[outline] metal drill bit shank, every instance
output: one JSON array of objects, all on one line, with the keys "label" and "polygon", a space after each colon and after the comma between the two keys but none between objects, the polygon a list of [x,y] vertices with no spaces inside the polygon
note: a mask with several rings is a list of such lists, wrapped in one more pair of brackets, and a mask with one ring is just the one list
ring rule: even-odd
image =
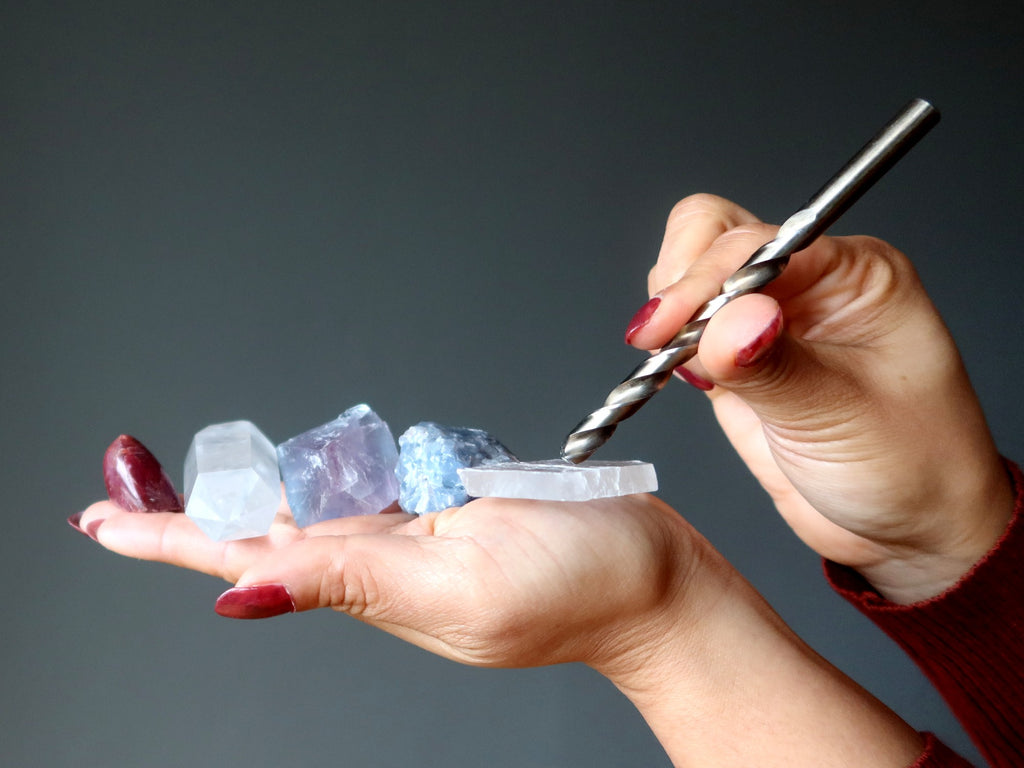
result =
[{"label": "metal drill bit shank", "polygon": [[573,429],[563,446],[562,457],[576,463],[584,461],[609,439],[618,424],[636,412],[668,382],[674,369],[694,356],[704,329],[712,316],[727,303],[740,296],[760,290],[782,273],[791,254],[807,247],[830,226],[880,177],[938,122],[939,114],[926,100],[914,99],[862,149],[802,208],[784,222],[775,238],[761,247],[724,283],[720,294],[700,307],[691,319],[667,345],[633,370],[626,379],[611,391],[602,407],[590,414]]}]

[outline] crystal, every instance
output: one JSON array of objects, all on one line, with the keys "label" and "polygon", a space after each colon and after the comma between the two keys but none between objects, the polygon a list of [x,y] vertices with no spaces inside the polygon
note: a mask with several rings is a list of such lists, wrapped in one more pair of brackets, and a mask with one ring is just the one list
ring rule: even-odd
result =
[{"label": "crystal", "polygon": [[561,501],[583,501],[592,499],[656,491],[658,486],[655,470],[652,464],[640,461],[604,461],[590,460],[577,465],[562,459],[545,461],[505,463],[492,466],[458,470],[467,492],[471,497],[495,497]]},{"label": "crystal", "polygon": [[195,435],[185,461],[185,513],[210,537],[218,542],[266,535],[274,519],[281,500],[280,480],[276,453],[273,444],[250,421],[235,421],[206,427]]},{"label": "crystal", "polygon": [[142,443],[130,435],[121,435],[111,443],[105,453],[103,463],[104,481],[110,500],[123,509],[134,512],[182,511],[181,501],[171,481],[158,461]]},{"label": "crystal", "polygon": [[459,476],[460,469],[515,460],[515,456],[503,445],[487,432],[477,429],[450,427],[431,422],[422,422],[409,428],[399,439],[400,452],[397,474],[400,484],[399,504],[404,511],[420,514],[439,511],[466,503],[470,498]]},{"label": "crystal", "polygon": [[393,436],[387,424],[365,403],[348,409],[334,420],[289,439],[278,446],[277,453],[289,505],[296,522],[301,528],[325,519],[378,513],[392,504],[398,497],[398,482],[395,475],[398,453]]}]

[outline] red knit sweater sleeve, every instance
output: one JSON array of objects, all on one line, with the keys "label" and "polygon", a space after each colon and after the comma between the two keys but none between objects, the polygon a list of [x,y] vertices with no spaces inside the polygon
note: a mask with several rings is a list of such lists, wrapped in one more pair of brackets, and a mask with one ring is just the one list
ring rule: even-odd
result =
[{"label": "red knit sweater sleeve", "polygon": [[[896,641],[932,681],[991,766],[1024,766],[1024,479],[1019,468],[1008,463],[1016,494],[1016,506],[1009,526],[994,548],[955,585],[933,599],[910,605],[897,605],[886,600],[854,570],[828,561],[824,566],[831,585]],[[917,768],[948,765],[942,761],[918,763]]]}]

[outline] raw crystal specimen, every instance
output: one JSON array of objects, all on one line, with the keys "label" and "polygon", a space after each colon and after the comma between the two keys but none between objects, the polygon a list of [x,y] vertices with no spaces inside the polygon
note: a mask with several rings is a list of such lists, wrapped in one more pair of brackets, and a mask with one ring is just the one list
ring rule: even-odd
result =
[{"label": "raw crystal specimen", "polygon": [[387,424],[367,405],[361,404],[351,408],[334,420],[290,439],[277,446],[277,453],[289,505],[296,523],[302,527],[324,520],[340,517],[380,513],[398,498],[398,483],[395,473],[398,455],[393,436]]},{"label": "raw crystal specimen", "polygon": [[128,435],[121,435],[114,440],[105,453],[103,463],[104,481],[110,500],[123,509],[132,512],[182,511],[181,501],[171,481],[153,454],[137,439]]},{"label": "raw crystal specimen", "polygon": [[217,541],[241,539],[264,535],[268,532],[280,503],[281,493],[277,456],[273,445],[250,421],[237,421],[208,426],[195,435],[185,461],[185,513],[211,538]]},{"label": "raw crystal specimen", "polygon": [[459,476],[459,470],[470,467],[513,461],[515,457],[507,448],[485,431],[476,429],[447,427],[431,422],[422,422],[409,428],[399,439],[400,452],[397,474],[400,484],[399,504],[404,511],[420,514],[440,511],[449,507],[465,504],[470,499]]},{"label": "raw crystal specimen", "polygon": [[654,465],[639,461],[586,461],[578,465],[561,459],[548,461],[510,463],[458,470],[467,492],[471,497],[490,497],[519,498],[558,501],[581,501],[599,498],[656,491],[658,486]]}]

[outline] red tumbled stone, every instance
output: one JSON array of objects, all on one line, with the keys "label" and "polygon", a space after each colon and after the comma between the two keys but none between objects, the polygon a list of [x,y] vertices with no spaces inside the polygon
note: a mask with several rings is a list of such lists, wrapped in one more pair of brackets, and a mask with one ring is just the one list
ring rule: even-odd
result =
[{"label": "red tumbled stone", "polygon": [[110,500],[124,510],[136,512],[182,512],[183,508],[176,490],[160,464],[149,450],[136,439],[128,435],[121,435],[107,448],[103,464],[104,480]]}]

